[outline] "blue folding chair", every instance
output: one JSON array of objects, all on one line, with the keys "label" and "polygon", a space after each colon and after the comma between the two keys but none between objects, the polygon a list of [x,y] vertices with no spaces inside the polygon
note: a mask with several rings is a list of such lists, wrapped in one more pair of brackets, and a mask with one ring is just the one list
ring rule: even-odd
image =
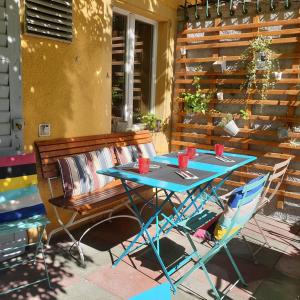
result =
[{"label": "blue folding chair", "polygon": [[37,240],[29,244],[13,246],[8,249],[4,249],[0,250],[0,254],[10,252],[16,253],[25,247],[35,247],[33,258],[19,259],[15,262],[10,261],[4,261],[0,266],[0,271],[2,272],[7,269],[11,269],[23,264],[30,263],[36,264],[37,255],[41,252],[45,269],[45,275],[33,282],[29,282],[14,288],[8,288],[0,291],[0,296],[22,288],[27,287],[45,281],[47,281],[50,288],[50,281],[45,258],[42,239],[46,226],[49,222],[46,216],[45,208],[40,197],[37,185],[36,163],[34,154],[19,155],[6,157],[0,157],[0,240],[10,235],[26,231],[33,228],[37,229],[38,235]]},{"label": "blue folding chair", "polygon": [[[177,229],[184,233],[189,241],[197,259],[196,263],[181,277],[174,282],[175,288],[179,285],[190,275],[195,271],[200,268],[204,271],[206,277],[215,295],[216,299],[223,299],[230,290],[240,282],[245,286],[247,285],[234,260],[227,246],[228,243],[236,236],[237,236],[246,223],[250,220],[255,213],[257,209],[263,189],[268,178],[268,174],[264,176],[261,176],[240,188],[236,189],[236,198],[232,200],[233,208],[227,205],[224,212],[217,222],[217,223],[214,233],[218,239],[214,241],[214,245],[203,255],[198,251],[192,236],[203,224],[209,222],[211,219],[216,217],[217,213],[208,210],[204,210],[200,213],[175,225]],[[214,256],[223,249],[224,249],[239,279],[232,285],[228,291],[224,292],[222,296],[213,283],[207,270],[206,265]]]}]

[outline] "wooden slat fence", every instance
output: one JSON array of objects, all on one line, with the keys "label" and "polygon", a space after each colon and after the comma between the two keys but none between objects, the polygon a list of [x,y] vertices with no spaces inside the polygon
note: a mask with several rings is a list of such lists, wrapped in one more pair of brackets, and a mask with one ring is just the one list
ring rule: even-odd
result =
[{"label": "wooden slat fence", "polygon": [[[172,149],[176,150],[191,145],[204,149],[213,149],[215,143],[224,143],[227,151],[256,155],[260,158],[252,164],[235,172],[227,185],[237,186],[258,174],[270,171],[274,163],[291,155],[294,157],[284,184],[278,194],[278,207],[282,207],[284,199],[300,200],[300,146],[290,141],[300,141],[300,133],[291,131],[289,138],[283,140],[278,138],[278,127],[287,127],[292,128],[300,125],[300,17],[299,13],[300,3],[294,2],[290,10],[285,10],[282,3],[278,5],[276,11],[270,12],[269,5],[264,6],[261,14],[257,15],[254,4],[249,4],[247,16],[243,15],[239,6],[234,16],[230,17],[228,5],[222,8],[223,18],[217,18],[211,6],[212,19],[205,19],[205,8],[201,8],[199,14],[201,19],[188,24],[180,20],[176,47],[177,51],[173,108],[173,114]],[[261,100],[257,92],[248,97],[239,88],[245,77],[246,71],[238,65],[242,53],[253,39],[258,36],[272,36],[272,48],[277,53],[273,56],[278,59],[282,73],[282,79],[277,82],[275,87],[267,92],[267,99]],[[218,100],[214,97],[210,103],[210,109],[216,109],[222,113],[211,112],[205,115],[199,113],[189,114],[184,111],[184,105],[181,93],[193,88],[192,84],[194,76],[199,76],[202,90],[207,92],[214,88],[224,92],[224,100]],[[240,116],[235,119],[241,131],[236,137],[227,137],[222,128],[216,126],[222,116],[228,112],[237,113],[244,108],[250,115],[249,120],[243,120]],[[223,72],[213,72],[212,63],[219,60],[225,60],[228,68]],[[194,8],[190,8],[190,19],[193,19]],[[186,56],[181,53],[181,48],[186,48]],[[202,70],[195,70],[197,66],[202,66]],[[179,19],[184,14],[179,13]]]}]

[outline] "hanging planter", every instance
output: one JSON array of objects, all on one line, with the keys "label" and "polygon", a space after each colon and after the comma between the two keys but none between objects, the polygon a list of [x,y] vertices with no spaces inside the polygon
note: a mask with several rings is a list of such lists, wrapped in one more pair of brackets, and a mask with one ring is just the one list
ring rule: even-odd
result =
[{"label": "hanging planter", "polygon": [[[265,100],[267,95],[267,91],[275,86],[275,82],[273,74],[275,70],[279,70],[279,64],[277,59],[274,59],[275,52],[271,50],[270,46],[272,42],[272,39],[267,37],[259,36],[252,41],[247,49],[242,53],[241,58],[242,63],[247,71],[246,78],[240,87],[241,90],[245,90],[247,95],[251,94],[255,89],[260,95],[262,100]],[[261,77],[257,79],[257,71],[261,71]]]},{"label": "hanging planter", "polygon": [[226,61],[215,61],[213,64],[213,68],[214,72],[219,72],[224,73],[222,72],[226,71]]},{"label": "hanging planter", "polygon": [[216,93],[218,101],[219,100],[220,101],[224,99],[224,93],[221,91],[220,91]]},{"label": "hanging planter", "polygon": [[225,132],[232,136],[236,136],[239,132],[240,130],[236,124],[233,118],[233,116],[232,114],[228,114],[224,117],[223,117],[218,125],[219,127],[223,128]]},{"label": "hanging planter", "polygon": [[274,72],[274,76],[277,81],[282,79],[282,72]]},{"label": "hanging planter", "polygon": [[182,56],[186,56],[186,54],[187,52],[185,47],[184,47],[180,48],[181,57]]}]

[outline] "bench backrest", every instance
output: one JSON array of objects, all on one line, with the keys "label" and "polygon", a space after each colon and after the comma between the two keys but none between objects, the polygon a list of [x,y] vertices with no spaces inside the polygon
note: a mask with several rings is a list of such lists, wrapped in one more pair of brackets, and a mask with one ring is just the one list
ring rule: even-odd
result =
[{"label": "bench backrest", "polygon": [[[64,138],[35,142],[39,158],[40,158],[41,168],[43,178],[47,179],[57,177],[59,177],[59,172],[57,159],[78,154],[96,150],[106,146],[119,146],[134,145],[148,143],[152,140],[150,132],[145,130],[146,131],[117,133],[71,138]],[[114,159],[116,163],[116,158],[114,154]]]}]

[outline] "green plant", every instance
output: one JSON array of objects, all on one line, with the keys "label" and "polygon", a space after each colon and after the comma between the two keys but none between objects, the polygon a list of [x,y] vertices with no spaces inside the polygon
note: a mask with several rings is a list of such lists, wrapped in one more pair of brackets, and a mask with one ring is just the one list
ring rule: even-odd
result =
[{"label": "green plant", "polygon": [[186,112],[200,112],[204,114],[208,111],[209,107],[209,103],[211,100],[213,95],[213,91],[209,92],[210,93],[205,93],[201,90],[200,81],[200,77],[196,76],[195,76],[192,84],[195,88],[195,91],[192,92],[190,91],[180,94],[183,99],[184,103],[184,108]]},{"label": "green plant", "polygon": [[141,117],[142,121],[146,126],[146,128],[152,131],[157,131],[159,130],[161,125],[162,119],[158,117],[155,114],[149,113],[145,115],[144,115]]},{"label": "green plant", "polygon": [[221,120],[218,124],[218,126],[224,128],[230,121],[234,120],[234,118],[233,114],[229,113],[227,113],[224,117],[223,116]]},{"label": "green plant", "polygon": [[247,120],[248,120],[250,116],[248,112],[246,110],[242,109],[241,109],[239,113],[242,119]]},{"label": "green plant", "polygon": [[[275,84],[275,80],[273,76],[273,72],[279,69],[279,64],[277,59],[274,59],[275,52],[269,48],[270,47],[272,40],[270,37],[259,36],[252,41],[247,49],[242,53],[241,58],[242,62],[246,68],[247,73],[245,81],[241,85],[241,90],[245,90],[247,94],[251,94],[255,90],[259,91],[262,100],[266,99],[268,89],[274,88]],[[257,78],[257,71],[261,71],[261,78]],[[263,53],[263,61],[259,61],[262,53]],[[263,69],[259,68],[259,63],[263,64]]]}]

